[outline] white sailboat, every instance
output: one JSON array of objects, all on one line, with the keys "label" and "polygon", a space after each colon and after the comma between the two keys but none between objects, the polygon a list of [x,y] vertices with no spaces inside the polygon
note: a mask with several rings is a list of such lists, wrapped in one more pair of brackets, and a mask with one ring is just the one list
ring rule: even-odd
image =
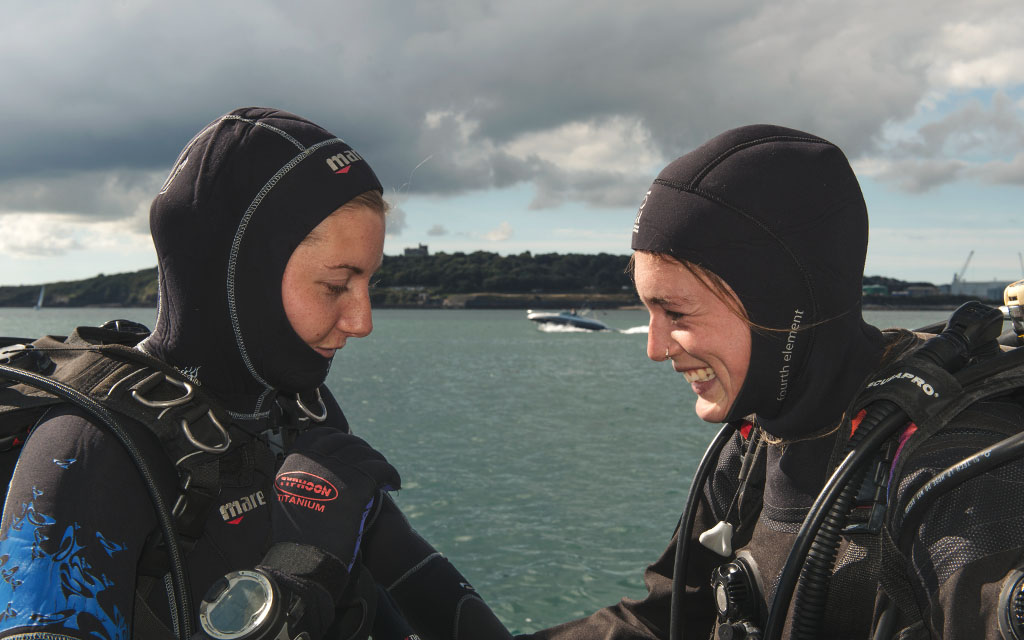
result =
[{"label": "white sailboat", "polygon": [[34,310],[39,310],[43,306],[45,291],[45,285],[42,285],[39,294],[38,299],[34,307]]}]

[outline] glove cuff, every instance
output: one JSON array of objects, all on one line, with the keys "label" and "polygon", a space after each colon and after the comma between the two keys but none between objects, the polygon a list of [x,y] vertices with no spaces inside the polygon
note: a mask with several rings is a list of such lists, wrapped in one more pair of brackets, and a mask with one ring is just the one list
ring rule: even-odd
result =
[{"label": "glove cuff", "polygon": [[272,546],[258,567],[269,572],[285,586],[290,587],[296,582],[301,583],[304,591],[308,589],[308,585],[314,585],[322,589],[330,599],[332,607],[339,601],[348,583],[349,571],[344,563],[335,556],[315,546],[288,542],[279,542]]}]

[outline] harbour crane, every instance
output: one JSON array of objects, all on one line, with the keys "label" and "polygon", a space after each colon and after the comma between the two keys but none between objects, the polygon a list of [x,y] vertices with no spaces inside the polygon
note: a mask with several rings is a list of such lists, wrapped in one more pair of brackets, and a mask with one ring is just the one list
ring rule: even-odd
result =
[{"label": "harbour crane", "polygon": [[974,252],[973,248],[969,253],[961,269],[958,274],[954,274],[953,281],[954,283],[959,282],[963,282],[964,276]]}]

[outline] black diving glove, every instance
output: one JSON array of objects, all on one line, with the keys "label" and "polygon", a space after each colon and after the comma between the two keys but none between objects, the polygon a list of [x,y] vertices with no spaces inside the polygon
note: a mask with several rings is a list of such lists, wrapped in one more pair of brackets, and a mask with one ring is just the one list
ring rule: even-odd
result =
[{"label": "black diving glove", "polygon": [[358,552],[367,518],[382,493],[400,488],[400,476],[383,456],[358,437],[328,427],[316,427],[303,432],[296,440],[275,478],[276,501],[272,513],[273,539],[275,543],[289,542],[317,547],[336,557],[350,570]]},{"label": "black diving glove", "polygon": [[[353,587],[349,578],[358,555],[368,515],[380,501],[384,492],[400,488],[400,476],[384,457],[359,438],[329,427],[314,427],[300,434],[278,472],[275,481],[276,500],[272,511],[273,545],[258,568],[273,576],[282,590],[298,598],[301,604],[296,620],[299,629],[309,632],[312,638],[320,638],[335,621],[335,607],[349,608]],[[372,611],[362,610],[372,621]]]}]

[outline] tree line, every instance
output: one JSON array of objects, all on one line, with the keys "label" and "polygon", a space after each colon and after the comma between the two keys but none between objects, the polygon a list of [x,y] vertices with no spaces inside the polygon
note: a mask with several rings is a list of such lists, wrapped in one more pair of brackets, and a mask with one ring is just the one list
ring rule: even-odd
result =
[{"label": "tree line", "polygon": [[495,253],[479,251],[470,253],[437,253],[427,256],[385,256],[381,268],[377,274],[377,286],[386,288],[409,287],[432,289],[439,293],[471,293],[475,292],[518,293],[538,292],[557,293],[588,291],[605,293],[618,292],[632,287],[631,277],[625,272],[629,261],[629,255],[595,254],[532,254],[526,251],[517,255],[502,256]]},{"label": "tree line", "polygon": [[[457,252],[449,253],[441,252],[425,256],[384,256],[382,265],[375,277],[374,302],[403,305],[413,303],[425,293],[432,297],[474,293],[517,294],[630,294],[633,282],[627,270],[630,256],[603,253],[593,254],[523,253],[505,256],[490,252],[477,251],[469,253]],[[45,284],[45,306],[157,306],[157,269],[153,267],[135,272],[97,276],[84,280]],[[32,307],[36,302],[41,285],[0,286],[0,306]],[[885,284],[895,291],[912,283],[889,278],[870,276],[864,279],[865,284]]]}]

